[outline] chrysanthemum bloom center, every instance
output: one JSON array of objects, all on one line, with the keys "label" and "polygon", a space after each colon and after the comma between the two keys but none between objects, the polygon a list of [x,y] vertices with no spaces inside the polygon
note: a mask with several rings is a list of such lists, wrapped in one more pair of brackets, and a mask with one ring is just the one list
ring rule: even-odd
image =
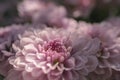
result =
[{"label": "chrysanthemum bloom center", "polygon": [[48,62],[52,62],[52,64],[55,64],[59,62],[63,62],[68,56],[68,52],[66,51],[68,51],[66,47],[65,46],[62,41],[56,39],[56,40],[49,41],[49,42],[44,45],[44,49],[46,54],[46,58]]},{"label": "chrysanthemum bloom center", "polygon": [[55,41],[50,41],[45,47],[46,50],[50,50],[55,51],[59,53],[60,52],[65,52],[65,48],[60,40],[53,40]]}]

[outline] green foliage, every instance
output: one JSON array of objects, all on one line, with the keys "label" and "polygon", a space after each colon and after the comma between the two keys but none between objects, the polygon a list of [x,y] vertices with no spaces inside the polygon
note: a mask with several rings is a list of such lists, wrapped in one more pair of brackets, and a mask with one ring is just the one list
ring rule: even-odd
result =
[{"label": "green foliage", "polygon": [[3,80],[4,77],[0,75],[0,80]]}]

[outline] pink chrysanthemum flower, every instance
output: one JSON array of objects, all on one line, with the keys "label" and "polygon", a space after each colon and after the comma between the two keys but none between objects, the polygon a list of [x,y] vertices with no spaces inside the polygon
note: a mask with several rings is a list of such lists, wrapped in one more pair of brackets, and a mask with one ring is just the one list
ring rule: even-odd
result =
[{"label": "pink chrysanthemum flower", "polygon": [[[114,23],[114,25],[108,22],[103,22],[99,24],[94,24],[91,26],[82,27],[81,30],[82,30],[84,34],[89,35],[94,39],[94,38],[98,38],[100,41],[101,42],[100,49],[96,54],[96,56],[98,59],[99,63],[96,69],[93,73],[90,73],[90,76],[89,76],[91,80],[95,80],[94,79],[96,76],[98,80],[105,80],[110,77],[112,73],[112,69],[117,70],[115,71],[120,71],[120,48],[119,44],[120,46],[119,37],[120,31],[120,27],[117,27]],[[78,24],[80,25],[83,23]],[[85,23],[88,25],[90,24]]]},{"label": "pink chrysanthemum flower", "polygon": [[25,28],[26,27],[24,27],[20,25],[11,25],[13,26],[8,26],[5,28],[0,28],[0,74],[4,76],[6,76],[8,71],[9,71],[11,67],[8,61],[8,59],[9,57],[15,55],[13,54],[14,50],[12,48],[12,44],[17,38],[17,34],[19,34],[23,32]]},{"label": "pink chrysanthemum flower", "polygon": [[[95,69],[98,64],[97,57],[96,59],[95,54],[99,49],[99,47],[100,43],[98,39],[92,39],[88,36],[80,35],[81,34],[77,33],[77,29],[74,31],[69,32],[69,31],[62,29],[56,29],[46,28],[42,30],[39,30],[41,29],[27,31],[22,35],[20,37],[14,44],[13,48],[17,50],[15,57],[11,58],[10,59],[10,63],[13,65],[14,69],[11,69],[11,70],[5,80],[86,80],[85,76],[89,73],[95,70]],[[17,73],[17,76],[13,76],[16,75]]]},{"label": "pink chrysanthemum flower", "polygon": [[66,9],[62,6],[58,6],[51,2],[47,2],[36,0],[27,0],[23,1],[22,3],[20,3],[18,7],[19,15],[24,18],[26,17],[27,19],[32,21],[32,22],[36,24],[43,23],[51,26],[55,26],[62,27],[62,25],[61,25],[63,22],[64,18],[65,18],[67,13]]},{"label": "pink chrysanthemum flower", "polygon": [[100,67],[104,67],[102,68],[108,67],[119,71],[120,69],[120,61],[119,56],[120,58],[120,54],[119,51],[120,53],[119,41],[120,27],[114,27],[116,26],[109,24],[111,23],[104,23],[103,21],[103,23],[96,25],[97,24],[93,25],[96,26],[96,30],[94,29],[93,28],[93,33],[95,30],[95,34],[94,32],[93,37],[98,37],[101,41],[101,49],[97,56],[99,57],[100,61]]}]

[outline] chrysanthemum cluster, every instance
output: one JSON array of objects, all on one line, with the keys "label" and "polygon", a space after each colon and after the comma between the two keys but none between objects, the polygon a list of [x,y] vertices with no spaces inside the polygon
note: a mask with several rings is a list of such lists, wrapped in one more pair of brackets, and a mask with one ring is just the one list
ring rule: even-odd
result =
[{"label": "chrysanthemum cluster", "polygon": [[[0,3],[0,61],[0,80],[120,80],[120,18],[113,15],[120,13],[118,8],[119,8],[120,1],[118,0],[78,0],[8,0],[1,0]],[[107,12],[107,19],[98,23],[95,23],[101,19],[101,16],[105,16]],[[99,16],[99,10],[103,12]],[[92,21],[97,18],[96,22]]]},{"label": "chrysanthemum cluster", "polygon": [[92,24],[84,22],[83,21],[77,22],[71,19],[68,22],[71,24],[67,24],[66,27],[58,28],[49,28],[46,26],[42,24],[36,25],[12,25],[11,27],[1,28],[0,39],[0,70],[0,74],[4,76],[4,80],[96,80],[94,79],[101,80],[119,80],[120,66],[120,44],[119,40],[120,34],[120,28],[118,24],[117,25],[117,20],[119,23],[119,19],[111,18],[115,20],[113,21],[110,19],[101,23],[97,24],[99,23]]}]

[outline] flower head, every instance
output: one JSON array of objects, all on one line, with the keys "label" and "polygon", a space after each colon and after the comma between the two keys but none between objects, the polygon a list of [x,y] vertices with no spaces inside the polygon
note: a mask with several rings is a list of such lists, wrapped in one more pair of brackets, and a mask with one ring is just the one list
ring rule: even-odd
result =
[{"label": "flower head", "polygon": [[[100,40],[100,48],[98,52],[97,51],[96,56],[97,58],[99,63],[96,70],[92,73],[90,73],[90,75],[92,74],[92,76],[90,76],[91,78],[91,80],[94,80],[94,77],[99,77],[97,78],[101,80],[103,78],[105,79],[110,77],[112,73],[112,69],[116,71],[120,71],[120,58],[119,60],[120,54],[120,48],[119,44],[120,45],[119,41],[120,27],[118,26],[116,26],[118,25],[114,23],[114,24],[109,23],[111,22],[105,22],[107,21],[97,24],[93,24],[93,26],[89,27],[88,26],[84,27],[83,26],[82,32],[83,30],[84,34],[92,36],[90,37],[94,39],[95,38],[96,38]],[[103,70],[103,73],[98,72],[101,70]],[[106,72],[107,74],[105,77]]]},{"label": "flower head", "polygon": [[19,73],[19,75],[17,75],[22,77],[18,77],[17,80],[22,80],[20,79],[27,80],[38,80],[39,77],[39,80],[80,80],[78,79],[84,80],[86,75],[94,70],[98,64],[97,59],[95,56],[95,54],[99,49],[99,45],[100,43],[98,39],[92,39],[89,37],[84,36],[76,32],[77,30],[77,29],[72,32],[66,31],[63,29],[56,29],[46,28],[42,30],[39,30],[41,29],[27,31],[22,35],[20,37],[14,44],[14,49],[17,49],[14,51],[17,51],[15,57],[11,58],[10,57],[10,62],[13,66],[15,68],[11,71],[6,79],[7,80],[15,80],[16,78],[17,77],[13,78],[16,73]]}]

